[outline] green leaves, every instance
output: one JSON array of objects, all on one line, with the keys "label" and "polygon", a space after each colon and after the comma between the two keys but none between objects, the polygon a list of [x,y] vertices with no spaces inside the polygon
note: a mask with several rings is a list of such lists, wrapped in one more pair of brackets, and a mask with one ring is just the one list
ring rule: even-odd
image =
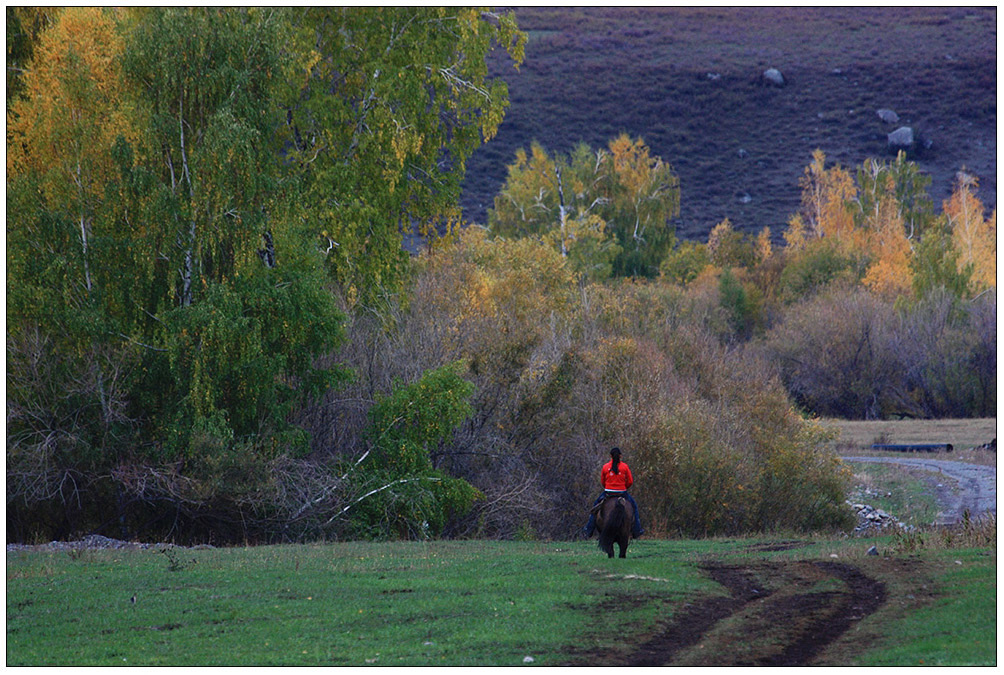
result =
[{"label": "green leaves", "polygon": [[416,228],[424,234],[436,236],[436,229],[459,219],[458,201],[467,158],[484,141],[494,136],[509,100],[505,82],[487,78],[486,56],[493,46],[500,43],[518,67],[526,37],[517,30],[512,14],[490,14],[473,8],[401,7],[397,8],[314,8],[297,15],[302,61],[307,77],[303,90],[291,92],[284,134],[287,156],[298,167],[305,182],[313,220],[323,248],[328,250],[328,268],[332,276],[347,288],[350,300],[368,302],[384,292],[396,292],[403,278],[406,256],[401,249],[402,233]]},{"label": "green leaves", "polygon": [[654,277],[676,238],[670,221],[679,211],[679,183],[668,164],[651,155],[641,139],[633,140],[625,134],[610,141],[607,149],[593,150],[582,143],[568,156],[557,155],[550,157],[542,146],[532,143],[529,154],[520,148],[513,164],[509,166],[507,180],[489,213],[489,224],[495,234],[512,237],[546,236],[563,255],[569,257],[580,274],[598,280],[611,275]]},{"label": "green leaves", "polygon": [[370,411],[370,437],[380,463],[404,474],[426,471],[432,468],[429,453],[440,443],[448,439],[454,431],[473,411],[470,401],[474,386],[461,377],[462,364],[455,363],[425,373],[416,383],[399,387],[389,396],[379,400]]},{"label": "green leaves", "polygon": [[370,424],[367,435],[374,451],[372,463],[365,466],[369,479],[362,485],[373,491],[365,497],[366,505],[359,509],[355,527],[374,528],[367,534],[386,533],[388,527],[411,534],[439,534],[451,512],[466,513],[480,493],[466,482],[432,469],[431,453],[450,439],[455,431],[474,411],[470,402],[475,386],[462,378],[463,364],[455,363],[427,372],[415,383],[398,386],[388,397],[379,399],[370,411]]},{"label": "green leaves", "polygon": [[170,410],[172,401],[178,402],[173,415],[163,420],[164,429],[174,440],[172,454],[186,454],[191,433],[205,422],[221,440],[262,438],[271,445],[270,455],[288,451],[298,455],[306,451],[306,437],[290,428],[288,420],[294,405],[336,384],[345,374],[337,368],[319,369],[313,364],[313,356],[332,350],[340,335],[341,320],[328,295],[319,289],[316,278],[296,277],[281,267],[240,278],[233,285],[211,284],[204,300],[192,306],[175,309],[166,316],[171,393],[163,403]]}]

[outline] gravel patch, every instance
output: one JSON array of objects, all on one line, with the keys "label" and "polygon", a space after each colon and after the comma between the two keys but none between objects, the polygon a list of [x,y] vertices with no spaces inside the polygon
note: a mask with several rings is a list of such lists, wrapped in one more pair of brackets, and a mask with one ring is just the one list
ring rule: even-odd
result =
[{"label": "gravel patch", "polygon": [[[99,535],[88,535],[79,540],[70,542],[54,541],[44,544],[33,545],[12,543],[7,545],[6,551],[49,551],[53,552],[83,550],[144,550],[148,549],[159,550],[174,548],[187,548],[167,543],[150,543],[132,542],[114,539]],[[207,545],[200,545],[192,548],[202,549],[214,547]]]}]

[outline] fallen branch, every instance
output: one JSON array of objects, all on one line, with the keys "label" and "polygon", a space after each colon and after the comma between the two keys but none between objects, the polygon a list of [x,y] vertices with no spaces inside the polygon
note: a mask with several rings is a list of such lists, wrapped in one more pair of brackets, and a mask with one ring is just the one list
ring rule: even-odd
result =
[{"label": "fallen branch", "polygon": [[381,487],[368,492],[346,506],[324,523],[325,526],[330,524],[350,510],[354,506],[360,503],[367,498],[397,485],[421,481],[439,482],[443,479],[430,477],[415,477],[417,478],[399,479]]}]

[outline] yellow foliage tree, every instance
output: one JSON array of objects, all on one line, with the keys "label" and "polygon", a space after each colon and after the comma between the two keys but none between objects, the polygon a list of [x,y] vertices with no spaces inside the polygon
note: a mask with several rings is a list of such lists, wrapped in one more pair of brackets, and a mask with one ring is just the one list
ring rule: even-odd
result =
[{"label": "yellow foliage tree", "polygon": [[802,207],[808,231],[817,237],[832,237],[847,246],[855,246],[855,230],[853,217],[846,205],[854,199],[857,192],[851,174],[838,166],[829,169],[825,169],[825,154],[820,149],[813,152],[813,161],[806,169],[800,183],[802,190]]},{"label": "yellow foliage tree", "polygon": [[771,232],[769,227],[764,227],[757,236],[755,244],[755,253],[758,264],[764,262],[770,259],[773,254],[773,248],[771,240]]},{"label": "yellow foliage tree", "polygon": [[610,201],[615,210],[626,216],[618,222],[617,218],[608,218],[618,232],[619,243],[626,251],[633,247],[645,246],[656,251],[657,263],[661,261],[673,244],[674,232],[669,220],[679,214],[679,178],[674,175],[670,166],[660,158],[651,156],[649,149],[642,138],[632,139],[628,134],[622,134],[608,143],[616,186],[611,192]]},{"label": "yellow foliage tree", "polygon": [[904,230],[902,219],[897,212],[893,212],[876,224],[876,228],[871,234],[871,243],[872,262],[861,282],[868,288],[883,297],[892,298],[911,293],[913,272],[910,265],[912,251]]},{"label": "yellow foliage tree", "polygon": [[130,105],[121,71],[121,60],[124,44],[109,10],[92,7],[73,7],[63,11],[40,37],[31,66],[25,77],[25,96],[13,105],[8,120],[11,138],[8,144],[7,170],[9,177],[32,171],[38,175],[46,198],[55,211],[61,212],[78,226],[86,290],[92,289],[88,249],[94,217],[101,204],[106,184],[115,170],[112,148],[120,136],[132,141],[136,135],[130,120]]},{"label": "yellow foliage tree", "polygon": [[803,249],[806,245],[809,234],[806,228],[805,223],[801,214],[795,214],[789,219],[788,226],[783,235],[787,248],[792,251],[797,251]]},{"label": "yellow foliage tree", "polygon": [[960,173],[956,187],[950,198],[944,202],[943,211],[948,220],[952,235],[953,246],[959,254],[958,265],[960,270],[971,263],[973,270],[970,284],[975,292],[996,287],[996,209],[988,219],[984,219],[984,206],[974,193],[979,183],[976,178],[964,173]]},{"label": "yellow foliage tree", "polygon": [[862,223],[856,238],[864,244],[871,263],[862,281],[865,286],[876,293],[890,299],[911,293],[912,284],[912,269],[910,264],[912,249],[906,233],[902,211],[895,193],[895,184],[892,176],[885,174],[876,187],[876,194],[867,211],[861,213]]}]

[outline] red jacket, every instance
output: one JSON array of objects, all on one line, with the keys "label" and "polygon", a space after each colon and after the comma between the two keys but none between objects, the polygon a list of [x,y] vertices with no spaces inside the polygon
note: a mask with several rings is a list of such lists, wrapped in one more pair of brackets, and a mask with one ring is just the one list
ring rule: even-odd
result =
[{"label": "red jacket", "polygon": [[618,468],[618,473],[612,473],[613,459],[602,466],[601,475],[601,483],[604,490],[617,491],[625,491],[630,488],[633,483],[633,478],[630,470],[628,466],[624,461],[620,461]]}]

